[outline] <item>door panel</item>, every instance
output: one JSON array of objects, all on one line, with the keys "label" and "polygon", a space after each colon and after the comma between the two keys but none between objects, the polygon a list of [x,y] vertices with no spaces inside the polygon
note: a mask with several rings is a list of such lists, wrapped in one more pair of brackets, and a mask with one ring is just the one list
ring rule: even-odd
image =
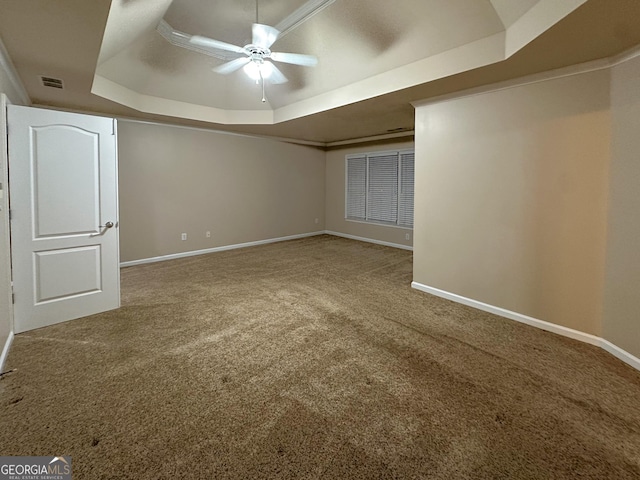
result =
[{"label": "door panel", "polygon": [[[99,136],[95,133],[64,125],[32,128],[32,154],[29,159],[33,163],[31,167],[33,174],[33,203],[36,212],[34,219],[36,239],[51,236],[80,234],[85,233],[97,233],[96,227],[99,216],[99,179],[100,175]],[[55,149],[47,147],[51,145],[56,145]],[[71,209],[74,215],[67,214]]]},{"label": "door panel", "polygon": [[84,247],[38,252],[34,252],[35,262],[36,304],[48,301],[66,299],[79,295],[101,291],[101,281],[102,275],[100,262],[101,254],[100,244]]},{"label": "door panel", "polygon": [[11,232],[15,300],[14,309],[14,325],[17,333],[119,307],[120,303],[117,192],[117,169],[115,123],[113,119],[24,107],[10,106],[8,110],[9,136],[9,161],[12,211]]}]

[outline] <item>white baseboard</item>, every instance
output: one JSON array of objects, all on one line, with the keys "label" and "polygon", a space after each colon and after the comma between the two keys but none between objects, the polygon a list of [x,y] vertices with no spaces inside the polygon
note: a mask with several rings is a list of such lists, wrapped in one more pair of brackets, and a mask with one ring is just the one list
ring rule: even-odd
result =
[{"label": "white baseboard", "polygon": [[412,288],[469,306],[535,327],[594,345],[599,345],[601,338],[575,330],[531,317],[498,307],[445,291],[415,282],[411,283]]},{"label": "white baseboard", "polygon": [[609,341],[605,339],[600,339],[601,343],[599,346],[614,356],[638,370],[640,370],[640,359],[622,349]]},{"label": "white baseboard", "polygon": [[14,337],[14,332],[10,331],[0,356],[0,373],[4,371],[4,368],[7,357]]},{"label": "white baseboard", "polygon": [[452,293],[422,284],[414,281],[411,285],[414,289],[424,292],[481,310],[541,329],[593,345],[598,346],[636,369],[640,371],[640,359],[602,338],[576,330],[551,323],[488,304]]},{"label": "white baseboard", "polygon": [[238,244],[216,247],[212,248],[166,255],[124,262],[120,262],[120,268],[125,267],[151,263],[176,259],[230,250],[250,247],[273,243],[310,237],[324,234],[324,231],[318,231],[309,233],[293,235],[289,236],[249,242]]},{"label": "white baseboard", "polygon": [[263,240],[244,243],[217,247],[212,248],[166,255],[124,262],[120,262],[120,268],[176,259],[224,251],[261,245],[321,235],[325,234],[386,246],[408,250],[414,250],[409,246],[387,242],[330,231],[325,230],[307,233]]},{"label": "white baseboard", "polygon": [[375,244],[396,248],[413,251],[413,247],[404,245],[372,239],[352,235],[338,232],[330,231],[326,230],[323,233],[344,238]]}]

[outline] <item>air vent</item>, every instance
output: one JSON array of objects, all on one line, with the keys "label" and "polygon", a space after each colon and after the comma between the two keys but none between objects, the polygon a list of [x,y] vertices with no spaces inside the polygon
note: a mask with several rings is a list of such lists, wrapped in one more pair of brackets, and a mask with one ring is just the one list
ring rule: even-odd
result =
[{"label": "air vent", "polygon": [[44,76],[40,76],[43,86],[48,87],[63,89],[64,88],[63,81],[60,79]]}]

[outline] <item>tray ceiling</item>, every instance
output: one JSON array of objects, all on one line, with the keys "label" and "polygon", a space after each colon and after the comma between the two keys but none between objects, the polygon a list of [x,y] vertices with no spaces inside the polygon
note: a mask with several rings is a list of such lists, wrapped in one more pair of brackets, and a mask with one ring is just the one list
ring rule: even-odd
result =
[{"label": "tray ceiling", "polygon": [[337,0],[278,39],[272,50],[316,55],[320,63],[314,68],[278,64],[290,82],[278,85],[266,84],[266,102],[261,102],[261,87],[241,70],[228,75],[217,74],[211,70],[226,61],[173,45],[156,28],[162,20],[172,28],[187,35],[201,35],[241,46],[251,43],[251,25],[256,22],[277,25],[307,2],[299,0],[263,1],[256,4],[255,0],[219,0],[215,2],[200,0],[114,0],[111,5],[92,92],[139,110],[225,124],[274,124],[346,105],[503,60],[586,1],[580,0],[399,0],[391,4],[386,0]]}]

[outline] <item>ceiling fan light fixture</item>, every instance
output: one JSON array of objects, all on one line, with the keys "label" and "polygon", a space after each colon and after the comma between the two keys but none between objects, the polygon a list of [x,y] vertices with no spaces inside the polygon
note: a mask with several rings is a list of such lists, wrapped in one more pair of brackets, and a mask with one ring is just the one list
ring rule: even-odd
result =
[{"label": "ceiling fan light fixture", "polygon": [[264,61],[259,67],[263,78],[268,79],[272,76],[273,70],[273,64],[272,64],[268,61]]},{"label": "ceiling fan light fixture", "polygon": [[254,81],[258,82],[262,79],[268,79],[271,75],[273,71],[271,64],[268,62],[264,62],[260,63],[256,61],[251,61],[243,67],[244,72]]},{"label": "ceiling fan light fixture", "polygon": [[255,81],[259,81],[260,77],[260,73],[259,68],[256,63],[252,61],[244,66],[243,69],[245,73],[246,73],[248,77]]}]

